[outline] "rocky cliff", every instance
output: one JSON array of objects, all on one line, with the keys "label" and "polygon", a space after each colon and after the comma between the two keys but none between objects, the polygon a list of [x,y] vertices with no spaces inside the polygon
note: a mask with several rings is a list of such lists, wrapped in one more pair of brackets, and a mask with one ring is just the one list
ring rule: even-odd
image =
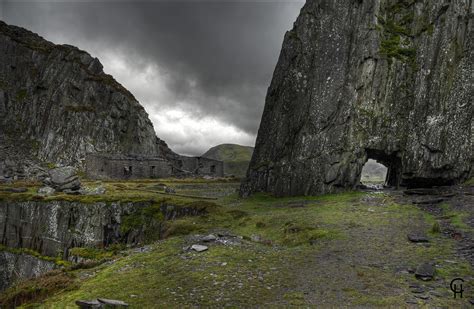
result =
[{"label": "rocky cliff", "polygon": [[[195,205],[178,207],[165,201],[158,204],[154,202],[99,202],[88,204],[79,202],[57,201],[42,202],[38,201],[1,201],[0,206],[0,244],[8,248],[24,248],[33,250],[44,256],[68,258],[68,249],[75,247],[92,247],[101,248],[116,243],[138,244],[145,241],[145,228],[153,228],[155,236],[160,237],[160,224],[164,221],[187,215],[198,215],[204,212],[203,208]],[[143,218],[142,211],[147,213],[150,219],[159,219],[153,227],[147,226],[148,218]],[[133,226],[127,222],[127,218],[137,225]]]},{"label": "rocky cliff", "polygon": [[404,185],[412,187],[455,184],[466,179],[473,170],[474,154],[472,137],[474,88],[474,5],[471,0],[446,1],[386,0],[308,0],[292,29],[285,36],[282,51],[268,93],[254,154],[240,194],[245,195],[261,191],[271,192],[277,195],[311,195],[352,188],[359,184],[361,169],[369,157],[389,167],[387,182],[391,185]]},{"label": "rocky cliff", "polygon": [[0,251],[0,293],[9,287],[12,283],[25,278],[33,278],[52,270],[56,268],[55,262],[45,260],[26,254],[18,254],[4,251]]},{"label": "rocky cliff", "polygon": [[67,45],[56,45],[27,30],[0,22],[0,168],[14,174],[28,173],[28,167],[38,163],[49,163],[73,165],[78,166],[87,152],[98,152],[174,156],[165,143],[156,137],[152,124],[145,111],[132,94],[110,76],[104,73],[100,61],[75,47]]},{"label": "rocky cliff", "polygon": [[0,292],[17,280],[38,276],[57,267],[53,259],[74,260],[70,253],[70,249],[79,247],[98,248],[105,248],[113,244],[137,245],[162,238],[166,229],[166,221],[185,216],[197,216],[207,212],[206,203],[198,202],[177,206],[165,200],[158,202],[147,201],[139,202],[100,202],[88,203],[64,201],[14,201],[2,200],[0,204]]}]

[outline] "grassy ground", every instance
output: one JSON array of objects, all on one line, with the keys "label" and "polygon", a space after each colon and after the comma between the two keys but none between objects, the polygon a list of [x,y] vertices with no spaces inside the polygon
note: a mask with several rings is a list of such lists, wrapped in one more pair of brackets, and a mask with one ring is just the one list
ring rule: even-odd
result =
[{"label": "grassy ground", "polygon": [[[69,195],[61,192],[57,192],[49,196],[41,196],[37,194],[38,189],[42,186],[38,183],[21,181],[8,184],[0,184],[0,201],[4,200],[9,201],[43,201],[62,200],[66,201],[87,203],[120,201],[124,202],[153,201],[157,201],[165,199],[172,199],[175,204],[185,203],[193,200],[206,198],[210,200],[215,199],[220,196],[228,195],[233,191],[238,184],[238,180],[231,178],[227,179],[214,180],[196,179],[165,179],[158,181],[154,180],[111,181],[82,181],[82,185],[89,188],[94,188],[102,185],[106,190],[106,194],[102,195]],[[179,191],[177,194],[169,194],[165,193],[164,186],[175,188]],[[24,188],[28,191],[21,193],[12,193],[7,190],[12,188]]]},{"label": "grassy ground", "polygon": [[[133,308],[203,307],[314,306],[324,307],[359,306],[383,306],[404,307],[412,305],[459,307],[467,304],[467,300],[453,300],[448,284],[454,277],[472,278],[474,273],[469,263],[455,255],[455,242],[432,229],[436,219],[412,205],[401,205],[394,202],[391,194],[354,192],[316,197],[276,198],[265,195],[257,195],[247,199],[239,199],[235,192],[238,183],[226,182],[183,181],[169,180],[165,184],[176,188],[178,194],[218,198],[214,202],[221,206],[205,216],[184,218],[169,223],[169,238],[152,244],[143,252],[131,250],[104,264],[86,269],[68,270],[68,278],[74,278],[69,289],[57,292],[36,306],[47,308],[75,308],[74,302],[79,299],[110,298],[126,301]],[[211,243],[207,252],[198,253],[182,250],[193,242],[188,235],[212,233],[217,229],[228,231],[243,238],[238,244],[228,245]],[[111,195],[122,193],[128,196],[137,189],[153,191],[157,182],[105,183]],[[411,271],[424,261],[436,264],[437,272],[434,281],[424,282],[417,280]],[[428,234],[430,242],[427,246],[407,242],[407,233],[422,232]],[[415,285],[422,289],[422,293],[412,294]],[[118,191],[111,191],[118,185],[123,187]],[[154,193],[143,191],[144,195]]]}]

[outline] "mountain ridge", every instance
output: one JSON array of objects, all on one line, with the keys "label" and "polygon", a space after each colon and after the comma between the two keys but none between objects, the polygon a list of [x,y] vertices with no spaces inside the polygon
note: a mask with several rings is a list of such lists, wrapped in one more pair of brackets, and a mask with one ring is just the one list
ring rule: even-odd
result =
[{"label": "mountain ridge", "polygon": [[224,163],[224,170],[227,175],[233,175],[237,177],[244,177],[246,173],[249,163],[251,159],[254,147],[248,146],[244,146],[236,144],[226,143],[227,144],[222,144],[212,147],[201,156],[204,157],[225,162]]}]

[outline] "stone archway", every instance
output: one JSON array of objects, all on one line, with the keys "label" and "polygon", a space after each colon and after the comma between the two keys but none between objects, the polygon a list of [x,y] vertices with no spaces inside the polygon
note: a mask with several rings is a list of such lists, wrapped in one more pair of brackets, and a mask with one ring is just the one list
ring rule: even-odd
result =
[{"label": "stone archway", "polygon": [[401,174],[402,168],[401,163],[401,159],[396,152],[389,155],[381,151],[369,149],[367,149],[367,159],[372,159],[387,167],[387,173],[385,181],[385,185],[398,188],[401,184]]},{"label": "stone archway", "polygon": [[[473,174],[474,151],[472,138],[474,105],[474,25],[470,14],[474,13],[474,4],[467,7],[462,2],[452,2],[447,6],[442,2],[433,0],[421,2],[401,1],[396,2],[371,0],[353,1],[308,0],[295,23],[294,28],[285,35],[282,51],[267,94],[265,107],[252,160],[240,192],[243,197],[256,192],[268,192],[278,196],[301,195],[314,195],[352,189],[358,185],[362,168],[368,157],[378,160],[389,168],[388,184],[395,186],[421,187],[453,184],[461,182]],[[429,27],[424,27],[423,21],[429,21]]]}]

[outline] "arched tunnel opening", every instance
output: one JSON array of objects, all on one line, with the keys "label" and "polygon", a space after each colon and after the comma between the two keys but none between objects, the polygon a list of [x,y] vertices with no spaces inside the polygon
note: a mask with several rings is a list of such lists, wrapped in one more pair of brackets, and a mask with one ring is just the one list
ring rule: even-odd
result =
[{"label": "arched tunnel opening", "polygon": [[363,184],[368,185],[387,186],[392,187],[399,188],[401,181],[401,161],[396,152],[389,154],[383,151],[370,149],[366,149],[367,161],[362,169],[360,182]]},{"label": "arched tunnel opening", "polygon": [[369,186],[380,186],[385,185],[386,177],[388,169],[385,165],[381,164],[376,161],[372,159],[368,159],[364,166],[362,170],[360,182],[364,185]]}]

